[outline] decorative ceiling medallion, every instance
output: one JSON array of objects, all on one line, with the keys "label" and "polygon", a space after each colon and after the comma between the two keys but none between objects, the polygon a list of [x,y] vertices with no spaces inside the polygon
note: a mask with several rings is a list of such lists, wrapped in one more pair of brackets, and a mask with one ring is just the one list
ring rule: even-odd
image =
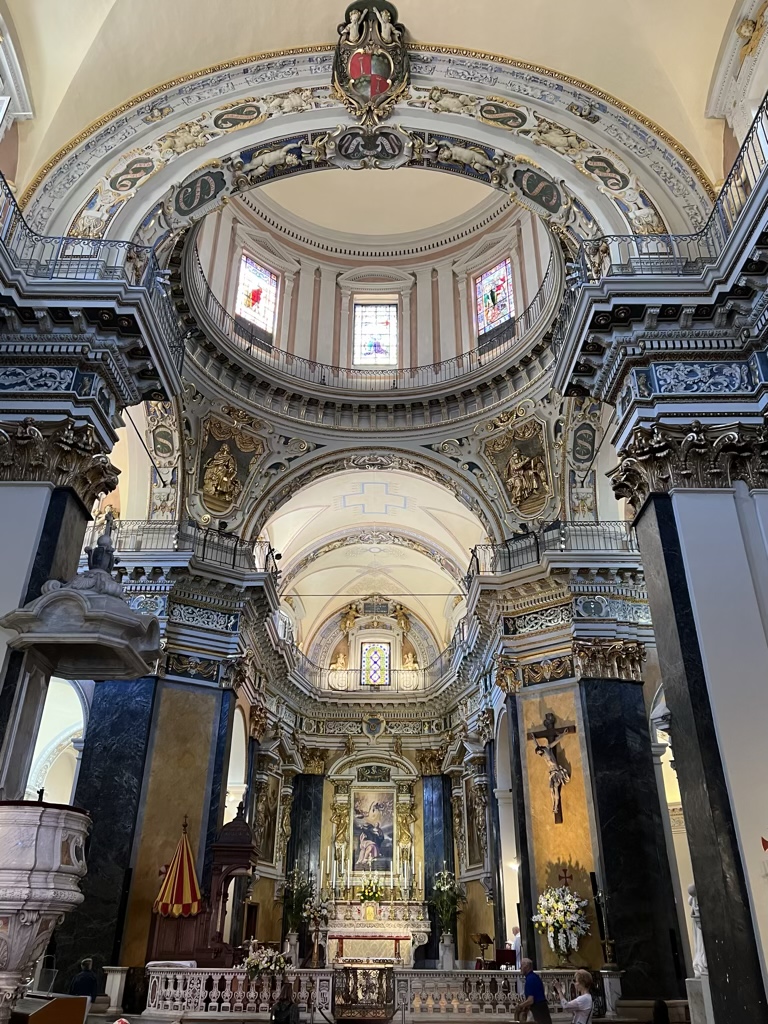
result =
[{"label": "decorative ceiling medallion", "polygon": [[339,39],[335,52],[333,72],[333,87],[340,99],[365,128],[371,128],[388,117],[397,101],[407,91],[410,80],[409,59],[405,44],[405,27],[398,22],[397,8],[386,0],[376,0],[375,5],[363,0],[356,0],[346,9],[345,22],[338,27]]}]

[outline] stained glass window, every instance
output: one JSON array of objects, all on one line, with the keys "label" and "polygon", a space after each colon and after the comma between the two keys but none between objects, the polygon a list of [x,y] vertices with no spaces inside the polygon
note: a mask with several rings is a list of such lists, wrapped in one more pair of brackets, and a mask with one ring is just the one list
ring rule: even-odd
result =
[{"label": "stained glass window", "polygon": [[477,322],[479,335],[495,328],[514,317],[514,300],[512,292],[512,276],[510,259],[505,259],[489,271],[481,275],[476,281]]},{"label": "stained glass window", "polygon": [[361,676],[361,684],[365,686],[375,686],[390,685],[390,644],[385,642],[362,643]]},{"label": "stained glass window", "polygon": [[398,305],[393,302],[356,302],[354,306],[353,361],[355,365],[380,365],[387,366],[396,365],[398,358]]},{"label": "stained glass window", "polygon": [[274,333],[277,306],[278,280],[276,275],[244,254],[241,261],[236,308],[236,314],[270,334]]}]

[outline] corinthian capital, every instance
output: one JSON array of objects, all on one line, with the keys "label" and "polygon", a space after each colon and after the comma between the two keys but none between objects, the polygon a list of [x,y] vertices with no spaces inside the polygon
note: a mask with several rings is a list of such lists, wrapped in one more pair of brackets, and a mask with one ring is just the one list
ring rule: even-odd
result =
[{"label": "corinthian capital", "polygon": [[113,491],[117,485],[119,470],[110,462],[107,452],[96,437],[93,427],[88,423],[77,423],[69,417],[53,424],[28,417],[19,423],[0,423],[0,481],[32,481],[49,482],[55,486],[72,488],[89,510],[99,495]]},{"label": "corinthian capital", "polygon": [[578,677],[605,678],[631,680],[640,680],[642,676],[642,664],[646,656],[645,645],[639,641],[629,640],[616,640],[604,637],[577,639],[573,641],[573,656]]},{"label": "corinthian capital", "polygon": [[728,423],[704,426],[696,419],[690,425],[656,424],[651,428],[638,427],[633,432],[618,467],[610,474],[614,492],[618,498],[625,498],[637,512],[650,493],[665,493],[674,488],[707,488],[730,487],[735,480],[743,480],[752,488],[768,487],[768,428],[765,423],[757,424]]}]

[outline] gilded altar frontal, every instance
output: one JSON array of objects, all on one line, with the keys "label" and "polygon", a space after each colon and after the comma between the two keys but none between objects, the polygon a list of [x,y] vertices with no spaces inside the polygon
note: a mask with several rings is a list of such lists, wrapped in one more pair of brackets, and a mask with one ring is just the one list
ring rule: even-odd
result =
[{"label": "gilded altar frontal", "polygon": [[755,794],[768,718],[768,317],[768,0],[683,0],[644,11],[603,0],[511,5],[500,0],[329,0],[205,5],[202,0],[0,1],[0,1024],[145,1024],[453,1021],[469,1014],[518,1022],[768,1024],[768,821]]}]

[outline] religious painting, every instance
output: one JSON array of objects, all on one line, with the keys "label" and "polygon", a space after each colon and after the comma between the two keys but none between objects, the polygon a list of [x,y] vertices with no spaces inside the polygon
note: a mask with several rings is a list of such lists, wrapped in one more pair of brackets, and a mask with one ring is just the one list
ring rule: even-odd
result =
[{"label": "religious painting", "polygon": [[465,789],[466,825],[465,831],[467,844],[467,867],[475,867],[482,866],[484,862],[483,852],[481,846],[479,833],[475,824],[477,812],[475,788],[471,779],[465,779]]},{"label": "religious painting", "polygon": [[264,799],[263,825],[261,835],[261,846],[259,859],[267,863],[273,863],[275,856],[275,843],[277,830],[280,788],[280,778],[270,775],[266,785],[266,791]]},{"label": "religious painting", "polygon": [[523,517],[532,518],[541,514],[551,494],[550,477],[544,425],[537,420],[532,419],[510,426],[502,433],[497,434],[485,442],[485,454],[498,474],[513,509]]},{"label": "religious painting", "polygon": [[390,872],[393,866],[394,834],[394,807],[395,795],[393,791],[361,789],[353,792],[352,815],[352,864],[354,872]]}]

